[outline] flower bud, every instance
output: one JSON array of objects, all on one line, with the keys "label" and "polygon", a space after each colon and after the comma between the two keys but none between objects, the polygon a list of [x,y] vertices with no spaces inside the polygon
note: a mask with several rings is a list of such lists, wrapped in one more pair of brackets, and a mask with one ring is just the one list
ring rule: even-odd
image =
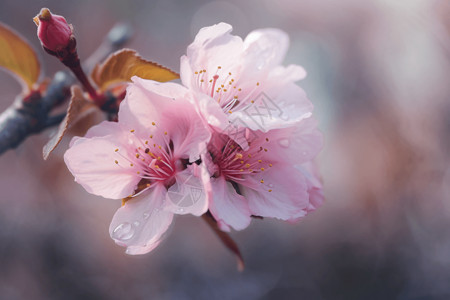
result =
[{"label": "flower bud", "polygon": [[37,32],[38,38],[40,39],[41,43],[45,50],[53,52],[58,52],[68,47],[70,44],[71,39],[73,30],[71,25],[69,25],[64,17],[57,15],[53,15],[48,8],[42,8],[40,12],[33,20],[38,27]]}]

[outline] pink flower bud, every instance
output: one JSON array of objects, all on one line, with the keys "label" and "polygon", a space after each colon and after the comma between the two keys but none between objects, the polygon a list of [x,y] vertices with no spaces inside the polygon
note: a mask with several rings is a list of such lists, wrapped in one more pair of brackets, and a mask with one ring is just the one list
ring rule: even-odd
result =
[{"label": "pink flower bud", "polygon": [[67,23],[66,19],[62,16],[57,15],[53,15],[48,8],[42,8],[40,12],[37,16],[33,18],[34,21],[38,27],[37,32],[38,37],[40,40],[43,47],[50,51],[57,52],[62,50],[69,46],[73,30],[72,31],[72,26]]}]

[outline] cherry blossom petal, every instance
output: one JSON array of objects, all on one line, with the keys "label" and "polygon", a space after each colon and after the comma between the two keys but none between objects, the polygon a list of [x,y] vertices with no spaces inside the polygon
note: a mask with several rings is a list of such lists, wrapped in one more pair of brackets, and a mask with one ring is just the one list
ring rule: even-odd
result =
[{"label": "cherry blossom petal", "polygon": [[160,110],[160,128],[168,133],[168,137],[173,143],[174,158],[187,158],[191,162],[196,161],[200,156],[200,154],[206,151],[206,144],[210,137],[210,133],[207,127],[196,111],[194,106],[188,101],[183,99],[179,99],[176,101],[172,101],[164,110]]},{"label": "cherry blossom petal", "polygon": [[90,128],[85,135],[85,138],[99,137],[108,136],[106,135],[116,134],[122,130],[120,124],[116,122],[105,121],[101,122],[101,123]]},{"label": "cherry blossom petal", "polygon": [[253,66],[259,70],[263,70],[281,64],[285,56],[289,46],[289,37],[285,32],[278,29],[270,28],[266,29],[261,29],[253,31],[248,34],[244,41],[245,50],[244,59],[246,66],[251,67]]},{"label": "cherry blossom petal", "polygon": [[[314,116],[303,120],[295,126],[287,128],[272,130],[264,134],[259,132],[260,137],[252,143],[256,145],[260,145],[269,150],[263,154],[267,160],[289,163],[296,165],[302,164],[315,158],[323,147],[323,135],[317,128],[317,122]],[[267,138],[270,142],[265,142]]]},{"label": "cherry blossom petal", "polygon": [[126,197],[133,193],[136,186],[140,179],[131,169],[125,153],[124,156],[120,156],[114,151],[121,145],[119,136],[108,135],[103,137],[85,138],[79,138],[74,141],[72,145],[66,152],[64,156],[65,163],[74,176],[76,181],[80,184],[90,193],[107,198],[118,199]]},{"label": "cherry blossom petal", "polygon": [[180,85],[172,83],[158,83],[154,81],[141,79],[141,78],[135,76],[132,78],[133,83],[128,85],[126,97],[120,106],[119,113],[119,122],[130,129],[134,129],[137,133],[142,132],[146,134],[150,131],[155,130],[154,123],[158,124],[161,116],[161,112],[174,102],[174,98],[183,97],[186,92],[186,89]]},{"label": "cherry blossom petal", "polygon": [[202,172],[206,173],[206,169],[202,166],[194,164],[181,172],[177,173],[175,177],[176,181],[168,190],[166,197],[166,205],[165,209],[176,214],[184,215],[185,214],[192,214],[196,216],[200,216],[205,213],[208,209],[207,195],[208,191],[205,191],[203,180]]},{"label": "cherry blossom petal", "polygon": [[298,65],[295,65],[291,64],[286,67],[282,66],[277,66],[273,68],[274,69],[270,71],[269,76],[267,80],[270,82],[272,82],[276,83],[280,85],[285,83],[294,82],[304,79],[307,75],[307,74],[306,70],[302,67]]},{"label": "cherry blossom petal", "polygon": [[127,247],[126,254],[144,254],[149,252],[159,245],[162,240],[164,234],[167,230],[172,222],[173,218],[173,213],[164,210],[164,202],[166,195],[166,190],[163,185],[157,184],[154,188],[126,202],[115,214],[110,225],[110,234],[117,244]]},{"label": "cherry blossom petal", "polygon": [[312,161],[310,161],[297,167],[302,173],[305,177],[307,181],[308,186],[309,200],[308,212],[314,211],[322,205],[324,201],[323,186],[320,178],[319,177],[319,172],[317,164]]},{"label": "cherry blossom petal", "polygon": [[221,177],[217,178],[212,178],[211,181],[212,190],[214,191],[212,195],[212,202],[211,200],[209,209],[216,220],[221,229],[225,231],[229,231],[229,226],[233,227],[236,230],[241,230],[246,228],[251,223],[251,215],[246,198],[238,194],[232,184]]},{"label": "cherry blossom petal", "polygon": [[[230,34],[232,30],[232,26],[225,23],[220,23],[215,25],[203,28],[199,31],[192,44],[188,46],[186,58],[182,57],[181,62],[181,79],[183,84],[190,88],[197,88],[194,84],[193,78],[195,71],[206,70],[209,72],[213,72],[220,66],[228,72],[235,72],[240,68],[240,64],[237,60],[241,55],[244,46],[241,38]],[[186,76],[185,71],[191,71],[190,76]],[[190,68],[185,65],[188,61]]]},{"label": "cherry blossom petal", "polygon": [[307,209],[309,204],[309,198],[307,190],[308,186],[305,177],[294,166],[285,164],[274,164],[271,168],[263,172],[248,176],[242,188],[242,194],[248,201],[248,205],[252,215],[275,218],[284,220],[288,220],[299,214]]},{"label": "cherry blossom petal", "polygon": [[238,120],[247,125],[247,127],[253,130],[257,130],[268,131],[272,129],[283,128],[292,126],[304,119],[308,118],[312,115],[313,105],[308,99],[303,89],[292,83],[290,83],[282,87],[274,87],[270,89],[265,89],[263,93],[258,96],[253,104],[242,110],[230,114],[229,118],[232,123]]}]

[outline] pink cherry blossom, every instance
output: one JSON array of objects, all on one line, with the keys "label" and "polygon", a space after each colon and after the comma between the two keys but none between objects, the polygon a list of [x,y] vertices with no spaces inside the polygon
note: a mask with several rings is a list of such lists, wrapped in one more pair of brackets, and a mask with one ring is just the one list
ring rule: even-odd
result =
[{"label": "pink cherry blossom", "polygon": [[209,153],[203,159],[212,177],[210,182],[213,192],[209,199],[209,208],[212,214],[218,222],[222,230],[228,231],[232,226],[235,230],[242,230],[250,224],[251,216],[269,217],[294,222],[322,204],[323,198],[320,181],[312,170],[311,161],[322,148],[322,136],[316,127],[316,120],[309,118],[292,127],[271,130],[267,132],[247,130],[245,134],[249,146],[245,149],[227,135],[218,132],[214,133],[208,146]]},{"label": "pink cherry blossom", "polygon": [[[205,195],[209,190],[205,191],[203,181],[205,171],[202,164],[194,164],[205,151],[210,135],[191,103],[186,99],[190,95],[184,87],[171,83],[162,84],[134,77],[127,90],[126,98],[120,105],[118,122],[104,122],[90,129],[84,138],[75,137],[64,156],[65,162],[77,181],[90,193],[112,199],[128,199],[113,217],[110,228],[111,237],[120,245],[127,247],[127,254],[140,254],[149,252],[157,246],[172,222],[174,214],[191,214],[199,216],[206,212],[208,204]],[[185,198],[192,196],[185,191],[197,190],[197,198]]]},{"label": "pink cherry blossom", "polygon": [[231,123],[240,122],[239,126],[256,130],[266,131],[277,128],[289,127],[306,118],[310,117],[313,108],[304,91],[294,82],[304,78],[306,74],[303,68],[297,65],[281,66],[289,45],[289,39],[286,33],[277,29],[264,29],[253,31],[243,40],[239,37],[231,35],[232,27],[224,22],[200,30],[192,44],[188,47],[186,55],[181,58],[181,75],[182,83],[197,94],[196,99],[204,118],[213,126],[222,131]]}]

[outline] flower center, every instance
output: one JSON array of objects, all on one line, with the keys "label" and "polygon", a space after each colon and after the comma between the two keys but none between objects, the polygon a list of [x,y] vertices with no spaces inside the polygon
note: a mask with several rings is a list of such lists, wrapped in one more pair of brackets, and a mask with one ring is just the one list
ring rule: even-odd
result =
[{"label": "flower center", "polygon": [[254,104],[255,102],[254,97],[260,89],[260,85],[259,82],[246,88],[241,88],[239,83],[234,78],[233,74],[230,72],[225,72],[220,65],[218,66],[215,72],[210,72],[205,69],[203,69],[194,72],[196,84],[199,90],[213,98],[221,107],[224,112],[230,114],[238,110],[242,110]]},{"label": "flower center", "polygon": [[[273,166],[272,162],[267,159],[267,153],[269,150],[261,145],[253,145],[249,141],[249,146],[247,150],[243,150],[236,142],[229,138],[221,151],[214,149],[209,149],[214,162],[218,169],[214,177],[224,176],[226,180],[236,183],[240,183],[246,180],[247,176],[254,176],[263,173]],[[272,192],[272,184],[266,183],[263,175],[260,180],[260,182],[268,192]],[[269,142],[268,137],[264,141]]]},{"label": "flower center", "polygon": [[[114,148],[115,153],[122,158],[121,162],[127,161],[128,167],[121,164],[118,159],[114,161],[117,166],[126,168],[137,175],[141,180],[134,196],[136,196],[151,187],[154,183],[158,182],[162,183],[168,187],[174,183],[174,176],[177,170],[182,168],[182,163],[173,157],[173,143],[168,136],[166,131],[159,135],[162,137],[163,145],[158,144],[154,139],[154,135],[150,134],[148,139],[144,139],[136,135],[135,130],[131,129],[129,138],[130,144],[125,149]],[[154,127],[157,124],[153,123]]]}]

